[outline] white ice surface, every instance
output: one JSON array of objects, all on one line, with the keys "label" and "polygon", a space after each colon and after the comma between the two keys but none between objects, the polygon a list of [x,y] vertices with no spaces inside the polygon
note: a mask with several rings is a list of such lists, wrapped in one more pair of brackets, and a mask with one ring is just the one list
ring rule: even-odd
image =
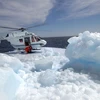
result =
[{"label": "white ice surface", "polygon": [[19,69],[22,69],[24,65],[23,64],[18,58],[12,57],[5,54],[0,53],[0,59],[1,57],[0,62],[0,67],[10,67],[17,73]]},{"label": "white ice surface", "polygon": [[18,75],[13,71],[14,70],[9,67],[0,67],[0,100],[15,100],[16,91],[18,90],[20,83],[23,83],[23,80],[18,76],[20,75]]},{"label": "white ice surface", "polygon": [[[2,97],[2,100],[100,100],[100,81],[98,80],[94,80],[91,76],[90,74],[86,74],[81,72],[78,72],[78,73],[74,71],[73,66],[69,68],[67,67],[73,63],[70,62],[77,61],[79,62],[81,57],[80,55],[78,60],[76,59],[77,57],[72,54],[76,49],[73,49],[70,45],[74,46],[75,45],[74,41],[75,42],[79,39],[72,39],[68,47],[66,50],[68,49],[68,52],[65,53],[65,49],[51,48],[42,48],[42,52],[40,53],[25,54],[13,53],[4,54],[2,55],[1,53],[0,57],[3,58],[2,63],[1,61],[0,64],[0,80],[1,78],[0,85],[0,100],[1,100]],[[90,58],[89,60],[90,62],[93,61],[99,64],[98,60],[100,59],[94,58],[95,60],[92,60],[93,58],[89,57],[89,55],[86,56]],[[92,41],[87,44],[91,45]],[[94,43],[98,41],[98,39],[94,41]],[[11,59],[7,61],[7,58]],[[63,70],[64,66],[66,68]],[[4,58],[3,57],[3,56],[6,57]],[[87,63],[85,62],[84,62],[85,64]],[[86,61],[88,60],[87,58]],[[81,63],[80,66],[81,68]],[[15,68],[13,67],[16,66]],[[65,55],[66,53],[66,57]],[[16,67],[16,71],[15,69]]]}]

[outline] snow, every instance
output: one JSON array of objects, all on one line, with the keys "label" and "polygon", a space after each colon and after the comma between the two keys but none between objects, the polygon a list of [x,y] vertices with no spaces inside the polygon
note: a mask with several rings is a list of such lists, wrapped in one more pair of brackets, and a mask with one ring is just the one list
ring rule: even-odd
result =
[{"label": "snow", "polygon": [[[100,100],[100,79],[96,77],[98,76],[99,78],[99,73],[100,69],[99,66],[100,65],[99,61],[100,57],[99,56],[100,50],[99,52],[100,45],[99,47],[100,41],[100,33],[91,33],[88,31],[79,34],[79,36],[70,38],[68,41],[69,43],[68,47],[66,49],[45,47],[42,48],[42,52],[40,52],[29,54],[21,54],[15,51],[6,53],[7,54],[0,54],[1,59],[0,64],[0,100]],[[96,78],[92,77],[95,76]]]},{"label": "snow", "polygon": [[18,72],[18,70],[23,68],[23,63],[20,62],[20,60],[14,57],[11,57],[5,54],[0,54],[1,59],[0,60],[0,67],[10,67],[16,72]]}]

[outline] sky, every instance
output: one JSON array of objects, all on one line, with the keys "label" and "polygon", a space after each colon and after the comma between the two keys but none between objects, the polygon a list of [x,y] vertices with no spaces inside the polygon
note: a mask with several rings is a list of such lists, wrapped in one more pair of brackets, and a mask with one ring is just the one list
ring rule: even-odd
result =
[{"label": "sky", "polygon": [[[0,26],[11,27],[16,28],[25,27],[25,28],[40,24],[42,26],[32,28],[27,31],[29,31],[33,32],[43,37],[47,37],[62,36],[69,36],[76,35],[85,31],[96,32],[100,32],[99,26],[100,24],[100,0],[0,0]],[[13,30],[8,29],[4,29],[0,28],[0,36],[3,36],[7,34],[5,33],[9,33],[13,31]],[[44,25],[42,25],[44,23],[46,24]]]}]

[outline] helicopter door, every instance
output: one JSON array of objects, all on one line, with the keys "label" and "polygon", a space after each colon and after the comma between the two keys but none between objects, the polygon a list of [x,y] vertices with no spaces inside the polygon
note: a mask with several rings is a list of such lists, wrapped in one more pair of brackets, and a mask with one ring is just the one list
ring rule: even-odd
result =
[{"label": "helicopter door", "polygon": [[30,37],[25,37],[24,39],[25,43],[25,46],[29,46],[30,44]]}]

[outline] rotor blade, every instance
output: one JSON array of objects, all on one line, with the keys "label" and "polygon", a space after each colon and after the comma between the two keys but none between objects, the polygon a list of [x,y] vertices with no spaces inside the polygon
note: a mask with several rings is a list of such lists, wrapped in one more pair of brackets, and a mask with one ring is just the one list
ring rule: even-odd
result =
[{"label": "rotor blade", "polygon": [[15,28],[11,27],[0,26],[0,28],[12,29],[17,29],[19,28]]},{"label": "rotor blade", "polygon": [[27,29],[37,27],[42,26],[47,24],[45,23],[37,25],[35,25],[30,27],[24,28]]},{"label": "rotor blade", "polygon": [[11,29],[8,31],[18,31],[20,29]]},{"label": "rotor blade", "polygon": [[33,30],[36,31],[40,31],[49,32],[53,32],[50,30],[42,30],[38,29],[40,30]]},{"label": "rotor blade", "polygon": [[20,28],[16,29],[10,29],[10,31],[25,31],[27,29],[23,28]]}]

